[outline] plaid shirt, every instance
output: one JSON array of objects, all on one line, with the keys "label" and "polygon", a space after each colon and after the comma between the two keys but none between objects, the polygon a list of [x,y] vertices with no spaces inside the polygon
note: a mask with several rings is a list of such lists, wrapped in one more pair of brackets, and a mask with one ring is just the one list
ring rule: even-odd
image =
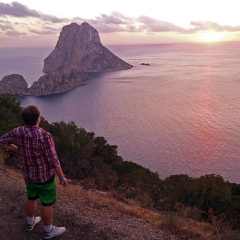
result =
[{"label": "plaid shirt", "polygon": [[8,133],[0,137],[0,146],[8,145],[13,144],[17,146],[20,157],[20,162],[24,179],[31,182],[37,183],[41,183],[47,181],[54,173],[54,169],[60,165],[60,163],[56,152],[55,147],[54,141],[52,135],[39,127],[26,126],[22,126],[12,130]]}]

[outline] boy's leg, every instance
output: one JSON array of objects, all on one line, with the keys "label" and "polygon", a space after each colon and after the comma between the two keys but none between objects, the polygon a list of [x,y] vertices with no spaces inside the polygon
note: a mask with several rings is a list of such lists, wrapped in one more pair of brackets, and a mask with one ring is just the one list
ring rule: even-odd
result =
[{"label": "boy's leg", "polygon": [[40,192],[40,200],[42,205],[41,208],[41,216],[43,221],[44,229],[45,232],[49,232],[52,230],[53,214],[53,204],[55,203],[56,199],[56,182],[54,178],[54,181],[46,185],[43,185]]},{"label": "boy's leg", "polygon": [[58,236],[62,234],[66,231],[66,227],[57,227],[52,225],[53,219],[53,204],[55,203],[56,199],[56,181],[54,180],[53,182],[43,186],[40,192],[39,192],[41,204],[42,204],[41,209],[41,214],[43,222],[44,228],[44,239],[50,239],[54,237]]},{"label": "boy's leg", "polygon": [[37,201],[39,200],[35,199],[37,200],[30,200],[28,199],[25,206],[25,210],[27,218],[27,223],[25,227],[26,232],[27,231],[31,231],[34,227],[36,225],[41,221],[41,217],[37,216],[38,217],[34,217],[34,215],[36,211],[37,205]]},{"label": "boy's leg", "polygon": [[25,211],[27,218],[27,223],[25,229],[27,231],[31,231],[34,227],[37,224],[41,221],[41,217],[37,216],[38,217],[34,217],[37,207],[37,202],[39,197],[37,188],[35,184],[28,182],[26,182],[27,195],[28,199],[26,202],[25,207]]},{"label": "boy's leg", "polygon": [[48,226],[52,225],[53,217],[53,207],[51,206],[41,206],[41,215],[44,226]]},{"label": "boy's leg", "polygon": [[26,203],[25,208],[26,216],[29,217],[33,217],[35,213],[37,206],[37,199],[33,200],[29,200],[29,198]]}]

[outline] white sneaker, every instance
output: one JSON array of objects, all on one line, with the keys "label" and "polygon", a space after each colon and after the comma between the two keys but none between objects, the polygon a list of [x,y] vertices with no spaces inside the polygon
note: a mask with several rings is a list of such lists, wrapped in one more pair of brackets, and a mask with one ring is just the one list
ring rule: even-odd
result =
[{"label": "white sneaker", "polygon": [[64,227],[59,227],[53,226],[51,231],[48,233],[44,231],[44,239],[48,239],[58,236],[62,234],[66,231],[66,228]]},{"label": "white sneaker", "polygon": [[41,217],[39,216],[35,217],[34,216],[34,220],[33,224],[26,224],[25,230],[27,231],[31,231],[34,227],[36,225],[41,221]]}]

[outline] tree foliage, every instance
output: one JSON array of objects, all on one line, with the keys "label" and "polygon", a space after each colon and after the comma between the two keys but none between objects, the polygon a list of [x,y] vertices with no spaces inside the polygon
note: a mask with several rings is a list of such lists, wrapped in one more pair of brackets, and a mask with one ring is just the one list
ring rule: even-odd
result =
[{"label": "tree foliage", "polygon": [[6,133],[12,129],[19,126],[20,125],[22,125],[21,113],[22,109],[20,105],[20,102],[8,95],[1,95],[0,98],[0,136]]}]

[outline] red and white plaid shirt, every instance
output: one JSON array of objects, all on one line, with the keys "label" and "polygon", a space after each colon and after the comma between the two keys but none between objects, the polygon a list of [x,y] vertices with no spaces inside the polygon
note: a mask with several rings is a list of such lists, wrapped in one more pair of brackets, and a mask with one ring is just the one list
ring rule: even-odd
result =
[{"label": "red and white plaid shirt", "polygon": [[22,126],[12,130],[8,133],[0,137],[0,146],[8,145],[13,144],[17,146],[20,157],[20,160],[23,176],[26,181],[37,183],[41,183],[47,181],[54,173],[54,169],[60,165],[60,163],[56,152],[55,147],[54,141],[52,135],[39,127],[26,126]]}]

